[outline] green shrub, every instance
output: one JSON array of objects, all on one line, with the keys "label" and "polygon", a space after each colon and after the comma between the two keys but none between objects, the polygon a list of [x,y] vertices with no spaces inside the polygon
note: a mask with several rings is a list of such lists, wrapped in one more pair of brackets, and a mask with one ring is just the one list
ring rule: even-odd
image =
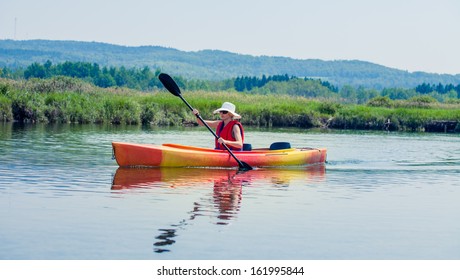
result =
[{"label": "green shrub", "polygon": [[94,87],[88,83],[76,78],[67,77],[63,76],[58,76],[48,79],[40,79],[34,78],[27,81],[26,86],[27,89],[33,92],[43,93],[64,92],[70,92],[68,91],[80,93],[87,92],[91,91]]},{"label": "green shrub", "polygon": [[391,108],[394,106],[394,102],[387,96],[377,96],[379,97],[372,98],[372,99],[368,101],[367,105],[373,107],[382,107]]},{"label": "green shrub", "polygon": [[11,106],[14,120],[17,120],[23,122],[47,122],[47,118],[44,114],[45,103],[43,97],[36,93],[19,92],[12,96],[11,102],[12,102]]},{"label": "green shrub", "polygon": [[0,95],[0,121],[8,122],[13,120],[12,105],[12,103],[10,99],[4,96]]},{"label": "green shrub", "polygon": [[338,111],[338,110],[342,108],[342,105],[337,103],[327,101],[319,104],[319,112],[322,114],[331,115],[331,116],[336,114]]},{"label": "green shrub", "polygon": [[407,100],[402,101],[403,105],[403,107],[422,108],[435,108],[439,103],[435,98],[430,96],[424,95],[420,96],[416,96],[411,98]]},{"label": "green shrub", "polygon": [[136,102],[129,97],[123,96],[116,96],[106,97],[103,103],[104,110],[105,114],[105,119],[112,123],[117,124],[139,124],[141,121],[141,106]]}]

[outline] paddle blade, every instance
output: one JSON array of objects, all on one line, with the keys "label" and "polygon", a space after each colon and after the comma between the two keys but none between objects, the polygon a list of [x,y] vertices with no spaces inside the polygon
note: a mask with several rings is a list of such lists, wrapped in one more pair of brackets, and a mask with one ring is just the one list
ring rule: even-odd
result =
[{"label": "paddle blade", "polygon": [[178,86],[174,80],[168,74],[162,73],[159,75],[159,79],[165,88],[171,93],[176,96],[180,96],[181,94],[181,92]]},{"label": "paddle blade", "polygon": [[239,161],[239,170],[242,171],[246,171],[253,170],[253,169],[250,165],[245,162],[241,161]]}]

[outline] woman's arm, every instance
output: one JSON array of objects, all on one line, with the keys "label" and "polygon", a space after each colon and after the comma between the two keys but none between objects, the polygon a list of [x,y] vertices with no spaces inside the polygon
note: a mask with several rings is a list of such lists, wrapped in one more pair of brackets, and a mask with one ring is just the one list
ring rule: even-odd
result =
[{"label": "woman's arm", "polygon": [[[204,120],[209,127],[213,128],[217,128],[217,127],[220,122],[221,121],[215,120]],[[199,111],[197,109],[193,109],[193,113],[195,116],[199,115]],[[203,122],[197,117],[197,123],[202,126],[204,126]]]}]

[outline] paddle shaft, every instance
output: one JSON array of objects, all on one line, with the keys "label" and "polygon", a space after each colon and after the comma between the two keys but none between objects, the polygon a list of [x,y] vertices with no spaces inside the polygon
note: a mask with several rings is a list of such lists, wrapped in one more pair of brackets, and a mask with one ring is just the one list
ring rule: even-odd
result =
[{"label": "paddle shaft", "polygon": [[[221,143],[228,152],[237,162],[240,168],[244,168],[247,169],[247,165],[246,167],[233,153],[228,147],[225,143]],[[198,113],[196,116],[204,125],[214,136],[217,140],[219,137],[209,126]],[[194,110],[192,106],[181,96],[183,95],[178,95],[181,99],[189,108],[192,112]]]},{"label": "paddle shaft", "polygon": [[[164,73],[159,74],[159,78],[161,82],[169,92],[176,96],[180,97],[181,99],[189,108],[192,112],[194,110],[190,104],[183,98],[181,94],[180,89],[174,80],[168,75]],[[222,144],[231,156],[235,159],[239,166],[239,169],[242,171],[252,170],[253,168],[248,164],[239,160],[223,142]],[[219,138],[216,134],[201,117],[198,113],[196,115],[199,119],[214,136],[217,140]]]}]

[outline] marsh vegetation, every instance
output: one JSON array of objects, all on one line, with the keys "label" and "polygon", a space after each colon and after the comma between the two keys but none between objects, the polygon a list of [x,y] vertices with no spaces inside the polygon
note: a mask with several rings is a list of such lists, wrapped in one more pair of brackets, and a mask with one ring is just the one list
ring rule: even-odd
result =
[{"label": "marsh vegetation", "polygon": [[[336,101],[298,96],[274,94],[253,94],[238,92],[196,90],[183,92],[190,104],[199,109],[204,118],[213,118],[212,111],[220,106],[223,101],[231,101],[237,105],[238,112],[243,116],[242,123],[246,125],[265,127],[282,127],[356,129],[387,130],[432,131],[460,132],[460,103],[453,99],[448,102],[440,102],[429,96],[416,96],[406,100],[393,100],[387,97],[378,96],[363,104],[340,103]],[[195,118],[181,100],[163,90],[147,92],[118,87],[101,88],[78,79],[66,77],[54,77],[50,79],[15,80],[0,79],[0,121],[38,122],[53,123],[102,123],[125,124],[141,124],[159,126],[195,125]]]}]

